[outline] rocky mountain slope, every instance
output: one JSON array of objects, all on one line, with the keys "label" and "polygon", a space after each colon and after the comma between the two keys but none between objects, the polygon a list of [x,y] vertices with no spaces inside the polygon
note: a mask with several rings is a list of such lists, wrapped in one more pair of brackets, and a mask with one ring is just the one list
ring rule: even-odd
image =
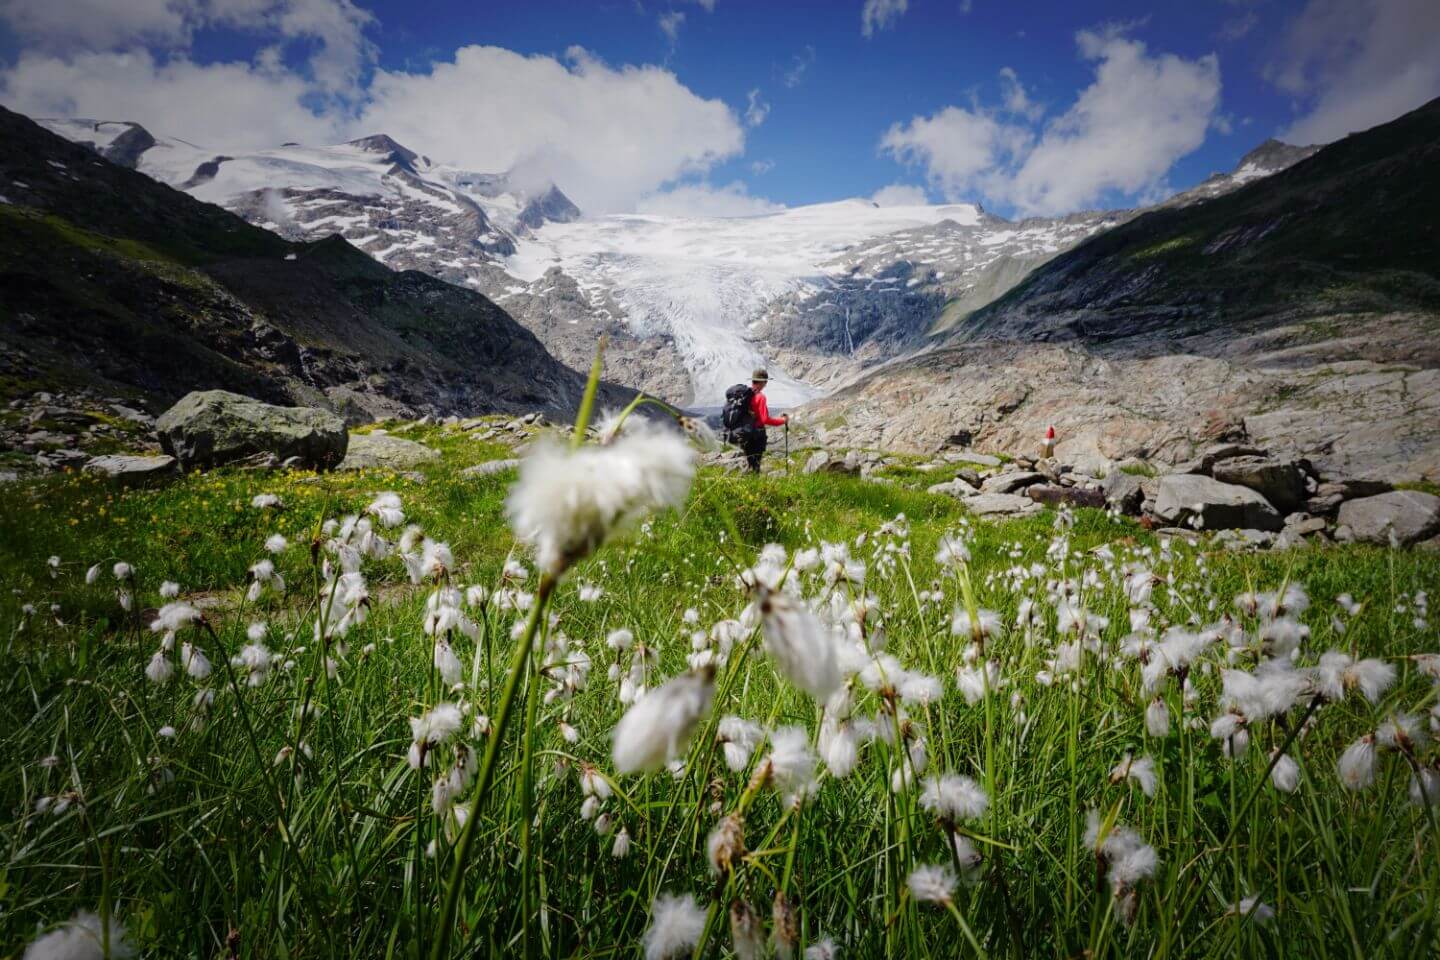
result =
[{"label": "rocky mountain slope", "polygon": [[[472,173],[437,163],[381,134],[337,146],[310,147],[291,144],[245,156],[228,156],[175,139],[158,138],[134,124],[87,120],[42,121],[56,132],[293,239],[317,239],[335,232],[391,267],[417,270],[485,292],[540,337],[552,354],[583,369],[600,335],[610,338],[610,376],[630,385],[691,405],[718,405],[724,388],[761,362],[771,367],[773,400],[781,407],[812,399],[858,371],[915,349],[1006,291],[1037,266],[1088,237],[1132,218],[1136,211],[1094,212],[1011,223],[970,204],[880,208],[862,199],[814,205],[743,219],[619,216],[585,219],[553,184],[529,181],[522,169],[501,175]],[[1173,207],[1211,197],[1283,168],[1311,151],[1270,141],[1245,157],[1237,167],[1167,201]]]},{"label": "rocky mountain slope", "polygon": [[973,442],[980,450],[1033,447],[1048,424],[1057,426],[1063,456],[1095,467],[1133,455],[1177,462],[1208,441],[1246,436],[1276,450],[1305,455],[1339,473],[1432,480],[1440,476],[1440,177],[1440,100],[1390,123],[1330,145],[1284,171],[1211,200],[1152,211],[1098,235],[1038,268],[1002,297],[951,327],[935,345],[880,367],[813,407],[812,416],[852,442],[929,449],[948,441]]},{"label": "rocky mountain slope", "polygon": [[[583,377],[550,356],[537,339],[486,297],[415,271],[395,272],[335,235],[311,243],[288,240],[74,144],[9,111],[0,111],[0,384],[9,393],[42,387],[92,386],[160,408],[192,389],[218,387],[276,402],[328,406],[357,421],[392,415],[546,409],[559,413],[574,408],[583,387]],[[144,137],[129,126],[102,145],[103,153],[125,163],[148,155]]]}]

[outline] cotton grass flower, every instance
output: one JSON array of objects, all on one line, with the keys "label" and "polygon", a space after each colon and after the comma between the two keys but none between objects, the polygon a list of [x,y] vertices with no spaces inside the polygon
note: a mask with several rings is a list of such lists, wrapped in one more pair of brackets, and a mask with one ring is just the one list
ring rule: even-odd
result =
[{"label": "cotton grass flower", "polygon": [[584,446],[572,450],[552,440],[538,440],[520,467],[520,475],[507,498],[506,511],[517,537],[533,547],[538,565],[552,576],[557,576],[605,542],[612,535],[647,512],[680,505],[687,497],[694,472],[694,452],[681,436],[655,427],[636,425],[608,446]]},{"label": "cotton grass flower", "polygon": [[971,778],[956,774],[945,774],[926,779],[920,797],[921,806],[941,820],[951,823],[982,818],[988,808],[989,799],[983,788]]},{"label": "cotton grass flower", "polygon": [[653,903],[651,913],[651,923],[644,936],[645,960],[670,960],[688,953],[698,942],[704,930],[706,919],[706,912],[696,904],[692,896],[661,894]]},{"label": "cotton grass flower", "polygon": [[762,617],[765,647],[780,673],[796,686],[820,702],[824,702],[840,685],[843,679],[836,660],[836,644],[833,634],[813,614],[786,594],[772,591],[762,586],[757,588],[759,610]]},{"label": "cotton grass flower", "polygon": [[1342,754],[1337,764],[1337,771],[1342,785],[1348,789],[1357,791],[1367,788],[1373,783],[1376,762],[1375,739],[1374,735],[1366,735],[1352,743]]},{"label": "cotton grass flower", "polygon": [[26,947],[22,960],[125,960],[137,956],[138,951],[128,938],[125,928],[112,913],[103,925],[99,916],[89,911],[82,911],[60,926],[38,937]]},{"label": "cotton grass flower", "polygon": [[957,878],[952,868],[943,864],[919,866],[912,870],[907,878],[907,887],[911,895],[916,901],[924,903],[949,904],[952,900]]},{"label": "cotton grass flower", "polygon": [[178,597],[180,590],[179,584],[173,581],[165,580],[160,586],[158,591],[160,598],[169,600]]},{"label": "cotton grass flower", "polygon": [[652,772],[679,756],[686,748],[698,722],[708,712],[714,689],[714,668],[708,667],[677,676],[651,691],[629,708],[614,729],[612,755],[616,769],[621,773]]},{"label": "cotton grass flower", "polygon": [[1270,780],[1275,789],[1285,793],[1294,793],[1298,788],[1300,773],[1299,763],[1287,754],[1283,754],[1274,759],[1270,775]]},{"label": "cotton grass flower", "polygon": [[1169,709],[1163,697],[1156,696],[1146,708],[1145,717],[1146,732],[1149,736],[1159,739],[1168,737],[1171,729]]},{"label": "cotton grass flower", "polygon": [[1141,788],[1146,797],[1153,797],[1157,784],[1157,776],[1153,758],[1147,755],[1136,758],[1127,753],[1119,764],[1112,768],[1110,775],[1111,783],[1120,783],[1126,780],[1134,780]]}]

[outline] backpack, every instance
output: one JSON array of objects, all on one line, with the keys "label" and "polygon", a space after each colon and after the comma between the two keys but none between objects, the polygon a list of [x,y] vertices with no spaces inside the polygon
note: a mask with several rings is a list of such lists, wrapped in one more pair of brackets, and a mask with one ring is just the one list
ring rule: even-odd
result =
[{"label": "backpack", "polygon": [[727,431],[733,433],[746,430],[754,426],[754,418],[751,406],[753,391],[749,385],[739,383],[728,388],[725,395],[725,401],[721,416],[722,424]]}]

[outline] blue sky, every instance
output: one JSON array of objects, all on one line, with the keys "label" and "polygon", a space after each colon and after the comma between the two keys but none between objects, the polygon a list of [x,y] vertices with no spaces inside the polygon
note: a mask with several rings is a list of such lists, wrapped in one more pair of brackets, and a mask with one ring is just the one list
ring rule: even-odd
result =
[{"label": "blue sky", "polygon": [[137,119],[154,131],[226,149],[256,148],[284,140],[323,141],[383,130],[442,160],[485,170],[517,165],[554,179],[588,209],[741,213],[860,195],[894,201],[976,200],[1005,216],[1149,201],[1228,168],[1265,137],[1324,141],[1392,118],[1440,93],[1440,4],[1429,0],[1201,0],[1189,3],[1002,3],[997,0],[709,0],[493,3],[468,0],[0,0],[0,102],[26,112]]}]

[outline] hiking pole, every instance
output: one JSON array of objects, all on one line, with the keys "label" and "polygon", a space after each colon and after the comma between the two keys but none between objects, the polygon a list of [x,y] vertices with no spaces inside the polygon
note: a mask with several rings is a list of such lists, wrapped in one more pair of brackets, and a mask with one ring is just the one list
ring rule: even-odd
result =
[{"label": "hiking pole", "polygon": [[790,458],[788,438],[788,414],[784,426],[784,442],[786,462],[786,469],[787,479],[790,475]]}]

